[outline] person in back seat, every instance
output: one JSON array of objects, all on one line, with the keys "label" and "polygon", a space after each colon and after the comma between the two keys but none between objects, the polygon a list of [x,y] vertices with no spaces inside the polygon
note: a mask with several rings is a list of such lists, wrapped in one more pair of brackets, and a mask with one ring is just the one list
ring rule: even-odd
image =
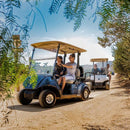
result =
[{"label": "person in back seat", "polygon": [[111,77],[110,66],[108,63],[107,66],[105,69],[105,74],[108,75],[109,79],[109,81],[111,81]]},{"label": "person in back seat", "polygon": [[70,62],[66,63],[67,64],[62,64],[63,67],[67,68],[67,74],[59,78],[58,84],[60,85],[62,81],[62,94],[66,83],[66,80],[73,80],[74,81],[75,80],[76,66],[77,66],[75,62],[74,63],[75,58],[75,54],[71,54],[69,57]]}]

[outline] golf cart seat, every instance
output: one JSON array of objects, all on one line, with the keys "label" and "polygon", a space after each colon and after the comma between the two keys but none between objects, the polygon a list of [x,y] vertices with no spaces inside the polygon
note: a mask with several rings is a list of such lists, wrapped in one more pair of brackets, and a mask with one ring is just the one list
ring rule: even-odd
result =
[{"label": "golf cart seat", "polygon": [[[71,84],[73,84],[75,80],[66,80],[66,83]],[[59,80],[60,79],[57,79],[57,83]]]},{"label": "golf cart seat", "polygon": [[[79,79],[80,77],[80,69],[76,69],[76,79]],[[66,83],[73,84],[75,80],[66,80]]]},{"label": "golf cart seat", "polygon": [[66,83],[71,84],[73,84],[75,80],[66,80]]}]

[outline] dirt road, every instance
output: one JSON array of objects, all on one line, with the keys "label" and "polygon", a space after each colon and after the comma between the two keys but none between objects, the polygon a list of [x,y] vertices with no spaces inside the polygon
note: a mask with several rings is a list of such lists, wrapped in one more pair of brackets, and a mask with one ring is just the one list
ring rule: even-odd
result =
[{"label": "dirt road", "polygon": [[0,128],[0,129],[5,130],[59,130],[80,130],[84,129],[89,130],[130,130],[130,92],[128,89],[120,87],[119,82],[118,84],[117,80],[115,75],[112,79],[111,85],[111,89],[110,91],[102,90],[97,90],[96,92],[92,92],[88,101],[80,101],[70,100],[58,102],[54,108],[49,109],[45,109],[41,108],[38,102],[38,100],[33,101],[30,105],[24,106],[20,105],[14,98],[13,100],[14,104],[10,103],[9,107],[12,111],[12,112],[9,116],[9,124],[5,127]]}]

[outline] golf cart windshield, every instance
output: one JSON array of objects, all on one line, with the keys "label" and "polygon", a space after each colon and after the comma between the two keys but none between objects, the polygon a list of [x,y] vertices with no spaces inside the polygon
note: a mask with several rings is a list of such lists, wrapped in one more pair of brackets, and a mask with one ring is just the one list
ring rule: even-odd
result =
[{"label": "golf cart windshield", "polygon": [[[104,75],[108,72],[106,72],[106,68],[108,63],[108,58],[94,58],[89,61],[93,62],[93,68],[94,68],[95,64],[97,66],[96,73],[93,71],[92,72],[96,74],[99,74]],[[94,70],[94,69],[93,69],[93,70]]]},{"label": "golf cart windshield", "polygon": [[41,49],[37,49],[36,47],[34,54],[31,67],[35,70],[37,74],[47,74],[52,75],[53,73],[54,65],[56,54],[56,53]]},{"label": "golf cart windshield", "polygon": [[[94,75],[98,75],[98,78],[100,74],[102,78],[103,77],[106,76],[107,72],[107,68],[106,70],[108,62],[108,58],[94,58],[89,60],[91,61],[89,62],[93,62],[93,64],[91,70],[86,72],[86,74],[85,74],[87,79],[90,79],[91,76],[91,80],[94,80]],[[97,69],[95,71],[94,68],[95,63],[97,65]]]}]

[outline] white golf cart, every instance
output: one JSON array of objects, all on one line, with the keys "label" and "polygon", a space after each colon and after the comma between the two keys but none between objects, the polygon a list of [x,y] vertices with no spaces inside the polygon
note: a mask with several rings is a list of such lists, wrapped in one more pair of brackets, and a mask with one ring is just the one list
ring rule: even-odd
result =
[{"label": "white golf cart", "polygon": [[99,70],[101,71],[96,73],[94,72],[86,72],[86,84],[89,84],[87,85],[92,87],[91,88],[95,90],[97,88],[103,88],[107,90],[111,89],[110,88],[110,85],[109,78],[107,74],[107,71],[106,66],[108,63],[108,58],[94,58],[89,61],[93,62],[93,69],[94,67],[95,62],[98,66],[100,66]]}]

